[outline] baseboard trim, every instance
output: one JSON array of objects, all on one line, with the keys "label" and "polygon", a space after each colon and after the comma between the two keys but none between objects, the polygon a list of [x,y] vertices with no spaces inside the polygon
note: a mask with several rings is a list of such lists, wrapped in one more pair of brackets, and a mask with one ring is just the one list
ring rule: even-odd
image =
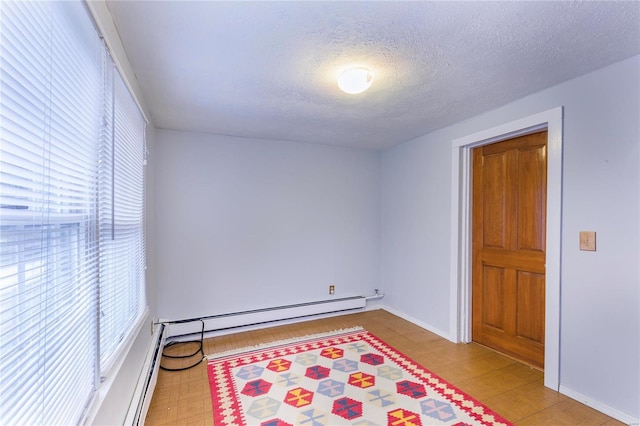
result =
[{"label": "baseboard trim", "polygon": [[451,339],[451,338],[449,333],[434,327],[426,323],[408,315],[385,304],[382,304],[381,308],[420,327],[454,343],[458,343]]},{"label": "baseboard trim", "polygon": [[600,402],[560,384],[559,391],[560,393],[586,405],[613,418],[629,425],[640,425],[640,419],[633,417],[614,408]]}]

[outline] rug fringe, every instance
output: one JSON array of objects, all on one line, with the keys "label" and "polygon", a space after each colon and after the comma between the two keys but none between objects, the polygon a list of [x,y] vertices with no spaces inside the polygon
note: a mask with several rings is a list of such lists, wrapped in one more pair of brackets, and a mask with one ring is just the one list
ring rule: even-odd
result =
[{"label": "rug fringe", "polygon": [[319,333],[275,341],[257,345],[240,348],[213,354],[206,356],[207,360],[212,360],[228,356],[230,356],[252,351],[265,349],[276,346],[289,344],[303,341],[330,337],[348,333],[364,331],[364,328],[360,326],[334,330],[332,331]]}]

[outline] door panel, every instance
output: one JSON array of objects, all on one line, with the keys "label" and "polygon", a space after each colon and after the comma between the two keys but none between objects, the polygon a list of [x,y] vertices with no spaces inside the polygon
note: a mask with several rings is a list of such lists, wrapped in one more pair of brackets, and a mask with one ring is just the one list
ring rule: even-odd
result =
[{"label": "door panel", "polygon": [[492,217],[492,221],[483,221],[483,247],[506,248],[505,223],[506,191],[505,183],[506,169],[506,159],[504,154],[487,155],[484,160],[487,165],[483,180],[484,193],[486,202],[483,205],[483,217]]},{"label": "door panel", "polygon": [[488,267],[484,267],[484,281],[486,284],[483,289],[483,322],[486,326],[490,326],[499,330],[503,330],[503,319],[502,310],[500,306],[500,302],[504,297],[504,268]]},{"label": "door panel", "polygon": [[518,315],[516,319],[516,334],[518,337],[525,338],[543,345],[544,341],[544,294],[545,286],[544,275],[530,272],[519,271],[517,278],[517,311]]},{"label": "door panel", "polygon": [[473,149],[473,155],[472,290],[472,334],[473,340],[540,367],[544,365],[544,326],[546,203],[546,152],[547,132],[540,132]]},{"label": "door panel", "polygon": [[517,220],[518,226],[518,250],[533,250],[543,252],[545,247],[545,233],[546,225],[545,220],[546,201],[546,173],[545,146],[539,146],[529,149],[520,150],[518,157],[518,206],[517,210],[518,216]]}]

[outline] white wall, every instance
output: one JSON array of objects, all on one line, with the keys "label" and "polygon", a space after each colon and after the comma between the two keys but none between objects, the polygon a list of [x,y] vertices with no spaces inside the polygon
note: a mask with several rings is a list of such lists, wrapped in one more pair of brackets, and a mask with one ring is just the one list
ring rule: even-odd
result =
[{"label": "white wall", "polygon": [[[563,199],[562,221],[560,382],[562,391],[621,418],[640,418],[640,196],[640,57],[635,57],[527,97],[500,108],[384,151],[381,158],[382,254],[382,285],[387,293],[384,303],[446,336],[449,329],[449,289],[451,143],[454,139],[560,106],[564,106]],[[597,231],[597,252],[585,252],[577,250],[579,230]]]},{"label": "white wall", "polygon": [[381,285],[385,290],[384,304],[394,311],[443,336],[447,336],[449,313],[449,236],[450,218],[449,205],[444,202],[450,198],[450,163],[451,149],[448,143],[425,143],[420,140],[408,142],[383,152],[381,176],[382,258]]},{"label": "white wall", "polygon": [[163,318],[173,320],[319,300],[329,299],[328,286],[333,283],[337,288],[334,297],[373,294],[374,288],[379,288],[380,242],[379,153],[375,151],[288,142],[249,139],[165,130],[157,130],[157,291],[159,315]]}]

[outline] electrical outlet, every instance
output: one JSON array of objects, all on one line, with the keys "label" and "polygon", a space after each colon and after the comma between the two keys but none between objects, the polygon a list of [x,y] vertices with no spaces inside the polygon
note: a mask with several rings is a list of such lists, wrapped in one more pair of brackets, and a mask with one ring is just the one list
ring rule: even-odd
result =
[{"label": "electrical outlet", "polygon": [[580,250],[587,251],[596,251],[596,233],[592,231],[580,231]]},{"label": "electrical outlet", "polygon": [[334,286],[333,284],[329,286],[329,294],[332,295],[335,293],[335,284]]}]

